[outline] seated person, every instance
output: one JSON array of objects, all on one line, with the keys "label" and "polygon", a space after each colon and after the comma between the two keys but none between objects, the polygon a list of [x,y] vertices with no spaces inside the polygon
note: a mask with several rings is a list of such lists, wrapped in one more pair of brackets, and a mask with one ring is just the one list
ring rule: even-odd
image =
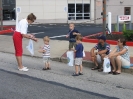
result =
[{"label": "seated person", "polygon": [[[97,71],[102,71],[103,70],[101,65],[101,67],[97,66],[100,64],[102,65],[103,61],[103,58],[107,55],[109,54],[110,50],[110,45],[106,43],[106,37],[103,35],[99,37],[98,38],[99,41],[98,44],[96,44],[94,48],[91,49],[91,58],[94,63],[95,63],[95,67],[92,68],[92,70],[95,70],[100,69]],[[95,50],[98,50],[98,52],[95,52]]]},{"label": "seated person", "polygon": [[[130,58],[129,53],[128,46],[126,46],[126,40],[124,38],[120,38],[119,40],[118,38],[118,42],[117,45],[113,51],[110,51],[112,52],[108,55],[108,59],[109,58],[112,65],[113,66],[112,71],[113,74],[116,75],[121,73],[121,67],[126,68],[130,68]],[[118,65],[118,69],[117,67]]]}]

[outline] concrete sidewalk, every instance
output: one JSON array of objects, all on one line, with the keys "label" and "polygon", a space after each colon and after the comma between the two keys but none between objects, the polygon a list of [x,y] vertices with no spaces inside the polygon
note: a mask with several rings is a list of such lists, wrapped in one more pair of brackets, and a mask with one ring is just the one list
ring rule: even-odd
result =
[{"label": "concrete sidewalk", "polygon": [[6,26],[10,25],[8,26],[12,25],[16,25],[16,20],[6,20],[8,21],[3,21],[3,25],[8,25]]},{"label": "concrete sidewalk", "polygon": [[[68,41],[51,40],[50,42],[51,50],[51,59],[58,61],[59,61],[59,60],[64,54],[67,51],[68,47],[68,43],[69,45]],[[12,39],[12,36],[10,36],[0,35],[0,52],[13,53],[14,53],[14,47]],[[40,57],[41,59],[42,55],[42,54],[38,52],[40,46],[43,46],[43,39],[38,39],[38,40],[37,44],[35,41],[34,44],[34,48],[35,54],[34,56],[36,57]],[[24,38],[23,41],[23,51],[24,53],[22,54],[30,56],[30,54],[28,50],[27,51],[26,47],[28,44],[29,40]],[[84,49],[86,53],[90,51],[93,46],[94,48],[95,44],[93,43],[83,43],[84,47]],[[87,66],[91,66],[93,65],[92,62],[91,63],[89,59],[85,61],[85,65],[87,62]],[[132,54],[133,47],[129,47],[130,56],[133,57],[133,52]],[[113,45],[111,45],[111,49],[114,49],[115,46]],[[62,61],[63,60],[65,59],[66,62],[66,60],[65,57],[62,57]],[[131,71],[125,70],[127,71],[131,73],[132,72],[133,74],[133,71]],[[89,57],[89,55],[86,56]],[[125,71],[124,69],[123,71]]]}]

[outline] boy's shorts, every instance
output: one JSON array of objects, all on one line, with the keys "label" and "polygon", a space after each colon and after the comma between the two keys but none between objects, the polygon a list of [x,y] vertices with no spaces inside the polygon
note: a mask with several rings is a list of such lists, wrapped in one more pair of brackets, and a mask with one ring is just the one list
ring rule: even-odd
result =
[{"label": "boy's shorts", "polygon": [[76,47],[76,42],[69,42],[69,50],[70,50],[74,47]]},{"label": "boy's shorts", "polygon": [[50,61],[50,57],[43,57],[43,62],[45,63],[49,63]]},{"label": "boy's shorts", "polygon": [[82,65],[82,62],[83,58],[75,58],[75,65],[78,66]]}]

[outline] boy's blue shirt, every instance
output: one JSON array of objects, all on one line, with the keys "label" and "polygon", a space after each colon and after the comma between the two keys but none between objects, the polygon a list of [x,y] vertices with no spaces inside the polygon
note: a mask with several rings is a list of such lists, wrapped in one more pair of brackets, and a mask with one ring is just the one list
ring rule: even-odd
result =
[{"label": "boy's blue shirt", "polygon": [[69,35],[70,39],[69,42],[76,42],[75,38],[76,38],[77,35],[73,35],[74,32],[79,33],[78,30],[75,29],[71,30],[73,31],[69,30]]},{"label": "boy's blue shirt", "polygon": [[75,47],[76,52],[76,56],[74,57],[79,58],[83,58],[83,52],[84,48],[82,44],[83,43],[78,43],[80,44],[76,44],[76,49]]}]

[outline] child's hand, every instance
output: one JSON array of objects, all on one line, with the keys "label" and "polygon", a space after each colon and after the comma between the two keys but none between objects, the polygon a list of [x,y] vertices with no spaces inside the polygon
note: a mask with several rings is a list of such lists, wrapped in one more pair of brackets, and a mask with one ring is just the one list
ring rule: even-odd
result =
[{"label": "child's hand", "polygon": [[46,51],[41,49],[39,50],[38,51],[38,52],[43,53]]},{"label": "child's hand", "polygon": [[77,35],[76,31],[75,33],[74,31],[73,35]]},{"label": "child's hand", "polygon": [[68,36],[70,35],[66,35],[66,38],[70,37]]}]

